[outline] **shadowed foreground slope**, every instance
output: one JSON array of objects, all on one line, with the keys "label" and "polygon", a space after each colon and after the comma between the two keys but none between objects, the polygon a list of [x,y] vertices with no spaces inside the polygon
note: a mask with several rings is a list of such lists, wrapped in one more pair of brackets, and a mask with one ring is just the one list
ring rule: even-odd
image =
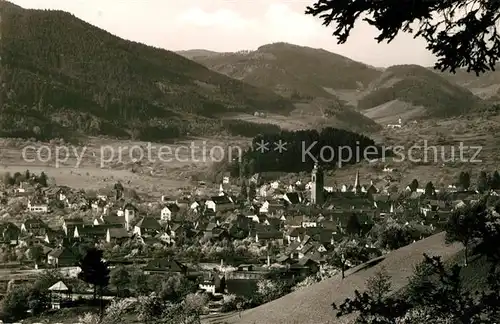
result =
[{"label": "shadowed foreground slope", "polygon": [[407,284],[408,279],[413,273],[414,268],[423,258],[423,253],[442,256],[443,260],[447,260],[462,249],[461,244],[446,245],[444,242],[445,232],[430,237],[390,253],[380,262],[374,266],[367,268],[363,266],[352,269],[343,281],[338,276],[302,289],[285,296],[279,299],[242,313],[240,318],[236,315],[221,322],[248,324],[329,324],[345,324],[353,322],[353,317],[336,318],[336,313],[330,305],[334,302],[338,304],[342,303],[345,299],[353,296],[355,290],[364,290],[366,280],[373,275],[384,265],[391,278],[393,290],[399,290]]}]

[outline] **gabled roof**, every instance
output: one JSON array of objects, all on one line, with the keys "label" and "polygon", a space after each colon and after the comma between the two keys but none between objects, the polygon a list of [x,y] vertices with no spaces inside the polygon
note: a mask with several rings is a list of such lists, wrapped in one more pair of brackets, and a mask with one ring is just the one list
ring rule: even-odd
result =
[{"label": "gabled roof", "polygon": [[151,229],[160,231],[162,228],[162,227],[156,219],[152,217],[143,217],[136,225],[136,227],[138,227],[142,229]]},{"label": "gabled roof", "polygon": [[64,224],[66,224],[66,226],[73,225],[79,225],[84,224],[84,222],[83,218],[67,218],[69,219],[64,219]]},{"label": "gabled roof", "polygon": [[292,204],[299,204],[300,202],[300,197],[298,193],[296,192],[289,192],[285,194],[285,195]]},{"label": "gabled roof", "polygon": [[257,235],[259,239],[282,239],[283,237],[283,233],[279,231],[273,230],[269,230],[271,231],[259,231],[255,234]]},{"label": "gabled roof", "polygon": [[175,212],[174,213],[179,211],[180,209],[178,205],[176,204],[167,204],[162,207],[164,208],[168,208],[171,212]]},{"label": "gabled roof", "polygon": [[26,228],[37,227],[47,227],[47,225],[39,218],[33,217],[35,218],[30,218],[24,221],[24,223],[23,223]]},{"label": "gabled roof", "polygon": [[67,258],[75,258],[76,260],[76,257],[72,251],[71,250],[71,249],[64,247],[59,247],[61,248],[56,248],[51,251],[48,255],[53,257],[56,258],[66,257]]},{"label": "gabled roof", "polygon": [[124,217],[117,216],[113,215],[102,216],[101,218],[104,224],[121,224],[121,225],[125,223],[125,221]]},{"label": "gabled roof", "polygon": [[77,226],[77,229],[79,236],[95,237],[99,236],[104,237],[104,235],[106,235],[108,227],[100,225],[94,225],[92,226],[85,226],[83,227]]},{"label": "gabled roof", "polygon": [[47,289],[50,291],[69,291],[69,288],[61,281],[60,281],[56,283]]},{"label": "gabled roof", "polygon": [[209,199],[212,201],[216,204],[218,205],[227,204],[232,204],[232,201],[225,195],[223,196],[213,196]]},{"label": "gabled roof", "polygon": [[14,223],[10,222],[4,222],[0,223],[0,232],[2,232],[6,230],[14,230],[19,231],[20,229]]},{"label": "gabled roof", "polygon": [[183,272],[187,271],[187,266],[186,266],[179,262],[174,260],[162,259],[153,259],[155,260],[150,261],[144,269],[147,270],[160,270],[174,272]]},{"label": "gabled roof", "polygon": [[125,238],[129,237],[129,235],[125,228],[109,228],[108,231],[110,235],[110,238]]},{"label": "gabled roof", "polygon": [[302,224],[303,220],[303,216],[299,215],[295,216],[290,216],[286,217],[285,224],[289,226],[299,226]]}]

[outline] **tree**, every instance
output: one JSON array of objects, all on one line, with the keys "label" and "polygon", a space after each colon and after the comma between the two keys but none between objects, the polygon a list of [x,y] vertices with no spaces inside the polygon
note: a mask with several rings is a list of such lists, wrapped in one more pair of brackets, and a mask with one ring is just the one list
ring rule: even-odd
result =
[{"label": "tree", "polygon": [[43,187],[47,187],[48,185],[47,181],[47,177],[45,173],[42,171],[40,175],[37,180],[38,183]]},{"label": "tree", "polygon": [[167,280],[163,280],[158,287],[158,282],[156,282],[158,295],[162,300],[173,302],[178,302],[190,293],[195,292],[197,287],[194,283],[183,276],[179,275],[174,275],[167,278]]},{"label": "tree", "polygon": [[426,185],[425,190],[425,195],[429,197],[433,197],[435,194],[435,190],[434,186],[432,182],[428,182]]},{"label": "tree", "polygon": [[470,187],[470,174],[467,172],[461,172],[459,176],[458,185],[464,190],[468,190]]},{"label": "tree", "polygon": [[241,197],[246,200],[248,197],[248,189],[245,181],[243,179],[241,186]]},{"label": "tree", "polygon": [[488,189],[488,177],[486,172],[485,171],[481,171],[478,178],[477,186],[477,190],[481,193],[483,193],[487,191]]},{"label": "tree", "polygon": [[381,301],[388,296],[391,290],[391,279],[387,272],[386,267],[381,267],[381,269],[376,272],[375,275],[369,278],[366,283],[367,291],[370,296],[376,300]]},{"label": "tree", "polygon": [[44,255],[43,252],[43,248],[39,245],[35,245],[29,248],[29,258],[37,264],[39,264],[41,260],[42,260]]},{"label": "tree", "polygon": [[5,185],[8,186],[14,185],[14,178],[12,178],[9,172],[5,172],[3,175],[3,176],[2,180]]},{"label": "tree", "polygon": [[411,192],[415,192],[418,188],[419,187],[419,183],[418,183],[417,179],[413,179],[409,186],[411,191]]},{"label": "tree", "polygon": [[401,224],[394,222],[391,223],[385,224],[382,226],[378,226],[379,230],[377,237],[378,243],[381,248],[392,250],[398,249],[411,243],[412,239],[407,227],[403,227]]},{"label": "tree", "polygon": [[256,186],[254,182],[250,182],[248,192],[248,198],[251,202],[252,201],[255,199],[256,195]]},{"label": "tree", "polygon": [[348,267],[348,258],[352,255],[352,251],[354,248],[355,242],[349,238],[345,238],[338,244],[337,244],[330,259],[330,264],[340,268],[341,272],[342,279],[346,278],[345,277],[345,272]]},{"label": "tree", "polygon": [[0,314],[3,321],[13,322],[26,316],[26,313],[29,309],[28,298],[30,291],[29,286],[24,285],[13,289],[9,290],[1,302]]},{"label": "tree", "polygon": [[131,282],[130,278],[130,274],[124,266],[117,266],[117,267],[111,270],[110,273],[110,277],[109,281],[112,286],[116,289],[118,296],[121,296],[130,283]]},{"label": "tree", "polygon": [[346,228],[347,233],[351,235],[360,235],[361,231],[362,231],[362,227],[358,217],[357,214],[353,213],[351,213],[347,221]]},{"label": "tree", "polygon": [[118,200],[122,197],[124,190],[124,188],[121,182],[117,182],[116,184],[115,182],[113,189],[114,187],[115,193],[115,199]]},{"label": "tree", "polygon": [[486,222],[486,203],[482,200],[472,205],[455,211],[449,217],[445,227],[446,233],[446,238],[447,242],[459,242],[464,245],[465,263],[466,267],[468,263],[468,248],[471,242],[480,235],[481,228]]},{"label": "tree", "polygon": [[101,303],[101,313],[102,311],[102,294],[103,290],[109,283],[109,274],[110,272],[106,263],[102,259],[103,251],[95,248],[89,248],[84,257],[80,260],[78,264],[82,271],[78,274],[78,278],[93,286],[94,290],[94,301],[96,298],[97,290],[99,290],[99,295]]},{"label": "tree", "polygon": [[164,308],[164,304],[160,298],[154,293],[152,293],[148,296],[140,296],[138,300],[137,306],[138,320],[142,321],[146,323],[151,323],[155,319],[160,317],[162,313]]},{"label": "tree", "polygon": [[306,8],[306,14],[318,16],[328,28],[332,23],[335,27],[333,34],[341,45],[346,42],[359,17],[363,17],[364,21],[378,29],[379,35],[375,38],[379,43],[385,41],[389,43],[396,37],[399,32],[411,33],[418,37],[424,38],[427,43],[427,47],[438,59],[434,67],[442,71],[448,71],[455,73],[456,69],[463,67],[467,68],[467,72],[474,71],[477,75],[493,69],[500,56],[500,36],[497,30],[496,23],[500,17],[500,2],[493,0],[484,0],[474,1],[474,11],[469,1],[462,0],[454,1],[404,1],[395,6],[391,1],[376,1],[354,0],[345,1],[325,0],[317,0],[314,4]]},{"label": "tree", "polygon": [[500,189],[500,174],[497,172],[499,171],[494,171],[493,176],[492,174],[489,186],[491,189],[496,190]]},{"label": "tree", "polygon": [[139,268],[135,269],[132,270],[134,271],[130,271],[130,277],[131,283],[135,291],[136,295],[144,295],[151,291],[148,287],[148,276]]}]

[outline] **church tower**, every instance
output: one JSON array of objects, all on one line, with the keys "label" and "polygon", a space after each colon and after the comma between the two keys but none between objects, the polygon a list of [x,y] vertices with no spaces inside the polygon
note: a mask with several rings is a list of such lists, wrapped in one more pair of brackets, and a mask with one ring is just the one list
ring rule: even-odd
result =
[{"label": "church tower", "polygon": [[361,187],[359,177],[359,169],[356,174],[355,183],[354,182],[354,187],[353,189],[356,194],[360,194],[361,192]]},{"label": "church tower", "polygon": [[311,176],[311,203],[315,205],[322,205],[324,202],[324,175],[322,169],[317,165],[319,164],[315,163]]}]

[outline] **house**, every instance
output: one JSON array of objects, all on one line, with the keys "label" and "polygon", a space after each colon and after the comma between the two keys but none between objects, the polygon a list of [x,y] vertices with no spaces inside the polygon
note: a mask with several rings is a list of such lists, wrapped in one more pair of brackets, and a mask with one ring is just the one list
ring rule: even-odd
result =
[{"label": "house", "polygon": [[48,228],[45,235],[43,240],[46,244],[53,245],[53,246],[59,244],[57,243],[61,243],[64,239],[67,236],[63,230],[55,230]]},{"label": "house", "polygon": [[46,202],[41,199],[37,198],[33,198],[28,201],[28,206],[27,204],[28,211],[36,213],[48,213],[49,210],[48,205]]},{"label": "house", "polygon": [[273,228],[270,226],[262,226],[255,230],[255,242],[263,244],[270,241],[278,241],[278,243],[283,244],[283,237],[284,237],[282,232]]},{"label": "house", "polygon": [[73,235],[73,238],[76,239],[94,241],[100,241],[105,239],[107,231],[110,227],[105,225],[89,225],[91,226],[75,227]]},{"label": "house", "polygon": [[60,201],[66,201],[71,193],[71,188],[70,188],[66,186],[59,186],[56,191],[56,199],[58,199]]},{"label": "house", "polygon": [[188,207],[190,203],[191,202],[189,197],[180,197],[182,198],[178,198],[175,203],[180,209],[184,209]]},{"label": "house", "polygon": [[237,270],[233,271],[229,271],[225,273],[225,279],[228,280],[259,280],[265,278],[269,274],[270,270],[250,264],[242,264],[237,267]]},{"label": "house", "polygon": [[302,277],[310,275],[315,273],[319,271],[320,267],[318,263],[313,259],[309,257],[304,257],[295,263],[290,265],[289,270],[293,272],[297,275]]},{"label": "house", "polygon": [[84,226],[84,222],[82,218],[72,218],[70,219],[65,219],[63,223],[62,228],[67,237],[68,234],[72,235],[74,232],[75,227],[82,227]]},{"label": "house", "polygon": [[80,209],[81,210],[85,210],[89,208],[90,204],[88,200],[83,193],[78,193],[68,197],[65,201],[65,203],[68,208],[76,210]]},{"label": "house", "polygon": [[152,236],[154,236],[158,234],[162,229],[162,227],[159,222],[155,219],[151,217],[144,217],[136,224],[134,228],[133,233],[139,236],[147,235]]},{"label": "house", "polygon": [[191,203],[189,209],[193,212],[199,212],[201,208],[201,203],[197,201],[195,201]]},{"label": "house", "polygon": [[59,188],[56,186],[50,186],[42,189],[43,196],[48,200],[54,200],[58,198],[58,194]]},{"label": "house", "polygon": [[172,219],[172,214],[179,212],[180,208],[175,204],[171,204],[164,206],[161,210],[160,215],[160,219],[163,221],[171,221]]},{"label": "house", "polygon": [[129,235],[125,228],[109,228],[107,229],[106,238],[106,242],[109,243],[119,244],[129,239]]},{"label": "house", "polygon": [[284,209],[285,206],[283,202],[279,200],[271,199],[269,199],[264,201],[259,209],[259,213],[266,214],[273,214],[279,211]]},{"label": "house", "polygon": [[124,206],[117,211],[117,216],[122,217],[124,217],[125,221],[125,227],[128,231],[129,230],[131,229],[131,225],[130,225],[133,219],[135,219],[138,215],[138,209],[133,205],[129,203],[125,203]]},{"label": "house", "polygon": [[71,250],[72,249],[64,247],[60,247],[55,249],[48,253],[47,259],[47,263],[52,266],[55,267],[66,267],[75,266],[77,262],[77,259],[75,255]]},{"label": "house", "polygon": [[21,226],[21,232],[25,234],[31,234],[37,236],[44,236],[48,227],[41,219],[37,218],[30,218],[25,221]]},{"label": "house", "polygon": [[304,217],[300,215],[292,215],[294,216],[289,216],[285,217],[285,227],[290,228],[302,227],[302,222],[303,224]]},{"label": "house", "polygon": [[224,211],[234,210],[236,207],[234,204],[233,200],[229,196],[225,195],[221,196],[214,196],[209,199],[205,203],[206,208],[211,210],[215,212]]},{"label": "house", "polygon": [[223,177],[222,183],[225,184],[229,184],[230,182],[230,174],[226,172]]},{"label": "house", "polygon": [[112,225],[110,224],[117,225],[113,227],[124,227],[125,229],[125,221],[124,217],[120,217],[115,215],[101,215],[101,216],[94,219],[93,221],[93,225]]},{"label": "house", "polygon": [[223,293],[225,289],[225,280],[224,276],[220,277],[219,274],[211,272],[205,275],[204,276],[204,280],[199,284],[199,288],[204,291],[208,293],[214,294],[219,293]]},{"label": "house", "polygon": [[188,267],[183,264],[179,262],[174,260],[160,259],[156,259],[149,262],[143,269],[144,273],[147,275],[154,273],[167,274],[176,274],[187,275],[188,271]]},{"label": "house", "polygon": [[309,217],[303,217],[303,219],[301,225],[301,226],[305,228],[312,227],[318,227],[318,223],[317,221],[312,219]]},{"label": "house", "polygon": [[19,187],[14,189],[14,191],[17,196],[21,196],[29,194],[34,192],[34,187],[28,183],[26,182],[21,182],[19,185]]}]

